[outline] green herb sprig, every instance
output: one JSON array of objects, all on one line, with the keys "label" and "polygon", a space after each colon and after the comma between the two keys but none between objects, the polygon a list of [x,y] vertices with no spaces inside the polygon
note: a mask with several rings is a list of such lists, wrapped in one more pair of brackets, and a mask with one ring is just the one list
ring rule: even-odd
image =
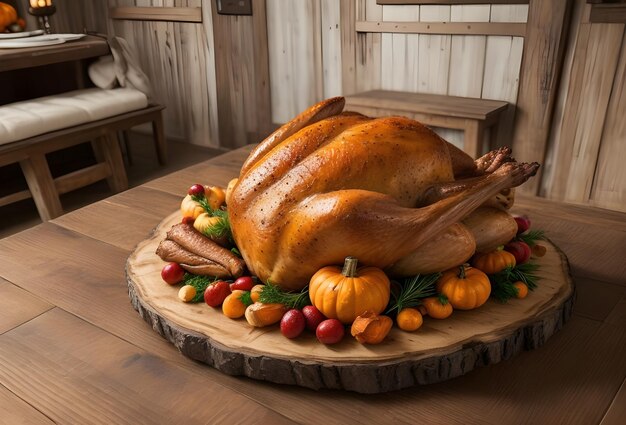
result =
[{"label": "green herb sprig", "polygon": [[195,303],[200,302],[204,300],[204,293],[207,287],[215,283],[218,279],[210,276],[194,275],[190,273],[185,273],[182,283],[184,285],[188,285],[193,286],[196,290],[196,294],[190,302]]},{"label": "green herb sprig", "polygon": [[399,291],[392,291],[392,296],[386,314],[394,312],[398,313],[404,308],[417,306],[421,304],[421,299],[427,297],[436,295],[435,282],[441,277],[441,273],[419,275],[405,279]]},{"label": "green herb sprig", "polygon": [[311,304],[309,296],[308,286],[299,292],[288,292],[283,290],[278,286],[268,281],[266,285],[263,288],[259,295],[259,302],[264,303],[277,303],[282,304],[290,308],[302,309],[305,306]]},{"label": "green herb sprig", "polygon": [[193,195],[192,194],[191,199],[197,203],[204,209],[206,213],[212,216],[214,211],[210,206],[207,199],[204,195]]},{"label": "green herb sprig", "polygon": [[537,282],[539,279],[535,273],[539,267],[536,263],[528,262],[527,263],[505,268],[504,270],[496,274],[489,275],[489,279],[492,287],[491,296],[500,302],[505,303],[510,299],[516,297],[518,293],[518,289],[513,284],[518,281],[523,282],[531,291],[537,288]]},{"label": "green herb sprig", "polygon": [[212,239],[226,237],[231,244],[234,243],[229,219],[227,211],[222,209],[212,209],[204,195],[192,195],[191,198],[201,206],[209,216],[218,217],[219,221],[215,224],[202,231],[204,235]]},{"label": "green herb sprig", "polygon": [[536,246],[537,241],[546,239],[544,230],[530,230],[526,232],[518,235],[517,234],[516,239],[524,242],[531,247]]}]

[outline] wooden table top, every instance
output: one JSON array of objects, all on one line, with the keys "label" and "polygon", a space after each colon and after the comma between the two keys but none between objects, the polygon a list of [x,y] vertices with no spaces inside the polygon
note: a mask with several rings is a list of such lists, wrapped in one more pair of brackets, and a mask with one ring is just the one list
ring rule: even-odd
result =
[{"label": "wooden table top", "polygon": [[6,71],[33,67],[63,62],[72,61],[101,56],[109,54],[109,47],[107,42],[104,38],[88,35],[81,39],[55,45],[14,49],[0,49],[0,71]]},{"label": "wooden table top", "polygon": [[0,241],[0,418],[7,423],[102,423],[273,424],[304,423],[327,424],[369,423],[506,424],[510,423],[621,424],[626,413],[626,266],[626,214],[561,204],[539,199],[518,199],[514,212],[530,214],[534,228],[541,228],[569,257],[578,295],[571,320],[541,348],[445,382],[386,394],[368,395],[326,390],[317,392],[299,387],[283,386],[225,375],[207,366],[188,360],[147,325],[129,304],[124,269],[129,252],[166,216],[178,208],[183,193],[193,181],[225,186],[237,173],[250,148],[243,148],[150,182]]}]

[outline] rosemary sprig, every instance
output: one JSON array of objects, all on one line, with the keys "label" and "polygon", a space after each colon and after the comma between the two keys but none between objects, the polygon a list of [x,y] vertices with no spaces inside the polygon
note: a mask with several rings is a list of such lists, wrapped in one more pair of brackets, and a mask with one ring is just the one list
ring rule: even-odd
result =
[{"label": "rosemary sprig", "polygon": [[246,307],[254,303],[251,297],[251,292],[249,291],[245,291],[239,298],[241,301]]},{"label": "rosemary sprig", "polygon": [[436,294],[435,283],[440,277],[442,273],[434,273],[436,274],[419,275],[405,279],[400,291],[392,291],[392,295],[386,314],[396,311],[396,313],[400,312],[403,308],[410,307],[414,307],[420,304],[422,299]]},{"label": "rosemary sprig", "polygon": [[195,303],[200,302],[204,300],[204,292],[206,288],[216,282],[218,278],[210,277],[211,276],[194,275],[189,273],[185,273],[182,283],[185,285],[193,286],[196,290],[196,294],[190,302]]},{"label": "rosemary sprig", "polygon": [[532,247],[540,240],[545,240],[545,232],[542,230],[528,230],[530,231],[517,235],[516,239],[524,242]]},{"label": "rosemary sprig", "polygon": [[216,239],[226,237],[230,243],[233,243],[232,233],[229,219],[227,211],[219,208],[217,209],[212,209],[209,204],[208,201],[204,195],[192,195],[191,198],[201,206],[210,217],[218,217],[219,221],[215,224],[202,231],[204,235],[212,239]]},{"label": "rosemary sprig", "polygon": [[228,216],[216,215],[220,220],[215,224],[206,228],[203,232],[204,235],[212,239],[226,237],[230,239],[232,235],[229,221]]},{"label": "rosemary sprig", "polygon": [[537,286],[538,278],[535,273],[539,267],[536,263],[528,262],[523,264],[505,268],[503,271],[489,276],[492,288],[491,295],[497,300],[504,303],[517,296],[518,289],[512,285],[519,280],[527,285],[529,290],[534,290]]},{"label": "rosemary sprig", "polygon": [[197,202],[205,211],[205,212],[211,216],[212,216],[214,211],[210,206],[205,196],[203,195],[197,196],[199,195],[192,195],[191,197],[193,201]]},{"label": "rosemary sprig", "polygon": [[300,309],[307,305],[310,305],[308,286],[301,291],[296,293],[283,291],[280,287],[268,281],[260,293],[259,298],[259,302],[264,303],[277,303],[282,304],[290,308]]}]

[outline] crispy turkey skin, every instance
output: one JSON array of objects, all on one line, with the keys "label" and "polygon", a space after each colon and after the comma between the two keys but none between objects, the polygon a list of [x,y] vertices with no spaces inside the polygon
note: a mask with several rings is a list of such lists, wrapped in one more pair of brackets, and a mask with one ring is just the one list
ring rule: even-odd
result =
[{"label": "crispy turkey skin", "polygon": [[[496,153],[476,163],[419,122],[401,117],[371,118],[352,113],[342,113],[344,98],[332,98],[313,106],[273,133],[252,152],[242,169],[229,201],[228,210],[234,239],[250,271],[266,282],[270,281],[286,289],[300,289],[308,284],[311,276],[322,266],[342,263],[346,256],[355,256],[365,265],[387,268],[418,249],[426,242],[436,237],[454,242],[459,231],[457,223],[501,190],[519,185],[536,172],[538,164],[519,164]],[[458,244],[475,247],[466,235]],[[454,177],[471,176],[466,185]],[[449,238],[441,237],[449,231]]]}]

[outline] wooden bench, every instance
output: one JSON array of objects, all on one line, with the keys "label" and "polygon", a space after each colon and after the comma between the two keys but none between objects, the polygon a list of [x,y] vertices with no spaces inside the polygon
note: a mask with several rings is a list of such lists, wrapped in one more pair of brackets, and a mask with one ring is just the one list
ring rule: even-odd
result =
[{"label": "wooden bench", "polygon": [[346,109],[372,116],[402,115],[415,119],[429,126],[464,130],[464,143],[463,150],[474,158],[479,157],[484,152],[483,145],[485,132],[489,130],[494,141],[500,116],[508,107],[508,102],[501,101],[419,93],[414,93],[379,90],[375,90],[346,96]]},{"label": "wooden bench", "polygon": [[[46,221],[63,214],[59,195],[107,178],[110,189],[116,192],[126,190],[129,186],[117,136],[118,132],[146,122],[152,122],[154,140],[159,163],[164,164],[166,160],[166,149],[161,112],[165,106],[151,105],[146,108],[132,111],[98,120],[50,132],[7,144],[0,145],[0,166],[19,163],[26,179],[29,189],[10,194],[0,198],[0,207],[8,204],[32,197],[42,220]],[[52,177],[45,154],[83,143],[90,140],[98,163],[56,178]]]}]

